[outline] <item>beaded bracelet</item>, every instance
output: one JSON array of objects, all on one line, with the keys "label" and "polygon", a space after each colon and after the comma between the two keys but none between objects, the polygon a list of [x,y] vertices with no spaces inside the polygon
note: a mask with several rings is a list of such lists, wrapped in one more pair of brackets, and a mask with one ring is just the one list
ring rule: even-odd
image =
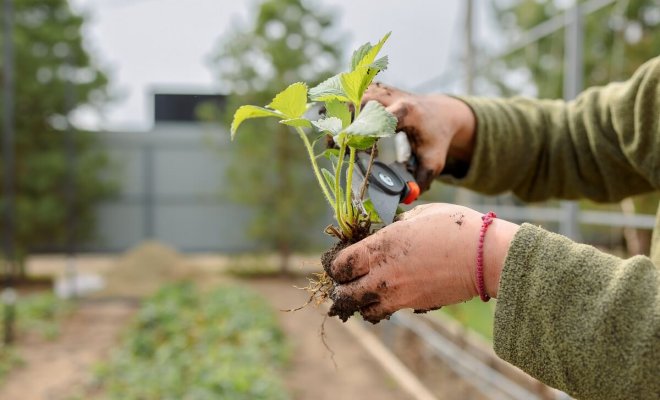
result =
[{"label": "beaded bracelet", "polygon": [[477,266],[476,271],[477,285],[477,289],[480,297],[483,302],[487,302],[490,300],[490,296],[486,293],[484,280],[483,263],[483,247],[485,236],[487,230],[489,225],[493,222],[493,219],[497,217],[495,213],[490,210],[488,213],[482,216],[482,221],[483,221],[480,232],[477,256]]}]

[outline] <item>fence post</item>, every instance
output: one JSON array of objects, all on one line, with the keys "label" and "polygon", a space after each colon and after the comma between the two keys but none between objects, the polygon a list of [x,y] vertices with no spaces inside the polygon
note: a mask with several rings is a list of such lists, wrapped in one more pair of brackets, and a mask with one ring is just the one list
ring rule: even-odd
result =
[{"label": "fence post", "polygon": [[152,143],[147,142],[142,148],[143,152],[143,195],[143,231],[144,239],[155,239],[155,221],[154,198],[154,190],[155,184],[154,180],[155,176],[154,169],[154,151]]},{"label": "fence post", "polygon": [[[567,101],[574,99],[582,89],[583,83],[583,22],[581,12],[581,8],[578,1],[574,0],[574,4],[565,14],[566,20],[567,18],[564,39],[564,80],[563,85],[564,99]],[[578,222],[579,214],[579,207],[577,202],[571,201],[562,201],[561,206],[563,214],[560,224],[560,233],[574,240],[580,240],[580,235]]]},{"label": "fence post", "polygon": [[16,294],[13,288],[13,278],[16,268],[15,259],[15,220],[14,216],[15,210],[15,186],[14,175],[15,167],[14,94],[14,51],[13,18],[13,0],[4,0],[3,5],[3,66],[3,122],[2,126],[4,139],[3,144],[3,157],[4,163],[3,167],[4,199],[4,235],[5,275],[3,285],[4,286],[1,297],[4,309],[3,326],[3,340],[5,344],[12,344],[14,336],[14,310],[16,299]]}]

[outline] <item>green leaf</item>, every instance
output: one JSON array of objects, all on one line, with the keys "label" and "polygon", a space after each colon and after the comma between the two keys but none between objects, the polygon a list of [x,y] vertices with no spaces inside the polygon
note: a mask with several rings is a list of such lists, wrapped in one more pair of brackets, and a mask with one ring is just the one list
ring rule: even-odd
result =
[{"label": "green leaf", "polygon": [[396,130],[397,122],[396,117],[386,110],[384,106],[376,101],[369,101],[355,120],[344,132],[350,136],[354,135],[372,137],[382,137],[394,135]]},{"label": "green leaf", "polygon": [[349,101],[342,88],[340,80],[340,75],[338,74],[322,82],[309,90],[309,96],[311,101],[325,101],[323,102],[334,100],[345,102]]},{"label": "green leaf", "polygon": [[367,81],[368,81],[369,67],[359,67],[353,71],[346,73],[342,73],[340,76],[341,85],[345,94],[353,104],[360,104],[361,102],[362,96],[368,85]]},{"label": "green leaf", "polygon": [[245,105],[238,108],[234,115],[233,120],[231,126],[231,139],[233,139],[237,130],[242,123],[246,120],[255,118],[272,117],[282,118],[285,116],[278,112],[257,106],[249,105]]},{"label": "green leaf", "polygon": [[373,47],[370,42],[367,42],[354,51],[351,60],[351,70],[357,69],[356,68],[360,62]]},{"label": "green leaf", "polygon": [[306,127],[308,128],[312,126],[311,121],[305,118],[293,118],[291,119],[287,119],[279,121],[279,123],[290,126],[295,127]]},{"label": "green leaf", "polygon": [[321,155],[328,159],[331,163],[334,170],[338,164],[339,156],[339,149],[331,148],[333,149],[326,149]]},{"label": "green leaf", "polygon": [[329,117],[335,117],[340,119],[342,123],[342,129],[350,125],[352,116],[347,103],[341,102],[337,100],[332,100],[325,103],[326,111],[326,115]]},{"label": "green leaf", "polygon": [[378,137],[365,136],[357,135],[351,135],[348,140],[347,145],[354,148],[358,150],[369,150],[378,139]]},{"label": "green leaf", "polygon": [[303,116],[307,109],[307,85],[301,82],[297,82],[289,86],[284,90],[275,96],[271,103],[266,106],[270,108],[279,111],[290,119],[295,119]]},{"label": "green leaf", "polygon": [[357,69],[363,67],[367,67],[371,66],[374,62],[378,54],[382,48],[384,44],[388,39],[392,32],[388,32],[376,45],[372,47],[368,50],[353,69]]},{"label": "green leaf", "polygon": [[381,223],[382,221],[373,203],[370,199],[366,199],[362,203],[366,212],[369,214],[370,219],[372,223]]},{"label": "green leaf", "polygon": [[324,118],[317,121],[310,122],[322,132],[326,132],[334,136],[340,133],[342,129],[342,122],[339,118],[335,117],[327,117],[329,118]]},{"label": "green leaf", "polygon": [[389,61],[388,60],[388,56],[384,56],[374,61],[370,66],[370,68],[376,69],[380,71],[384,71],[387,69]]},{"label": "green leaf", "polygon": [[322,153],[321,154],[322,156],[331,161],[337,160],[339,155],[339,149],[331,148],[332,149],[327,149]]},{"label": "green leaf", "polygon": [[326,169],[322,167],[321,171],[328,186],[333,194],[334,196],[335,192],[335,178],[333,174]]}]

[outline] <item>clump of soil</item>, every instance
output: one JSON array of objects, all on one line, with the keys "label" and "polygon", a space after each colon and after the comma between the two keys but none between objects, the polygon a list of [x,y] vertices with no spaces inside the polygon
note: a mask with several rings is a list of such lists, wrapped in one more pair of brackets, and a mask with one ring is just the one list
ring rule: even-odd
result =
[{"label": "clump of soil", "polygon": [[[328,315],[331,316],[338,316],[344,323],[366,303],[350,298],[337,298],[333,296],[334,290],[339,283],[332,278],[331,271],[332,263],[340,252],[347,247],[358,242],[373,233],[370,229],[370,223],[355,227],[351,239],[339,236],[339,241],[337,242],[321,256],[321,262],[324,272],[315,274],[309,281],[309,285],[303,289],[311,293],[309,301],[305,305],[313,302],[317,305],[329,300],[333,302]],[[351,275],[351,271],[343,271],[342,275],[347,276]],[[335,230],[329,230],[332,232],[338,232]]]}]

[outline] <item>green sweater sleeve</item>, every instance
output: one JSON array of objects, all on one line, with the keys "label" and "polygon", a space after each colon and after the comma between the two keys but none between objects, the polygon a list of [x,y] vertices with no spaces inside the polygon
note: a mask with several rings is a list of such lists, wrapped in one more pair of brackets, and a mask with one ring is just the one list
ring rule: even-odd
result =
[{"label": "green sweater sleeve", "polygon": [[469,97],[460,98],[472,108],[477,120],[476,141],[472,161],[465,175],[461,177],[452,176],[452,171],[445,171],[440,178],[483,193],[494,194],[510,190],[523,200],[536,201],[552,198],[572,198],[585,197],[598,201],[615,201],[631,195],[651,191],[660,187],[660,56],[647,62],[627,81],[589,89],[584,92],[574,101],[541,100],[522,98],[500,99]]},{"label": "green sweater sleeve", "polygon": [[[495,316],[494,345],[498,355],[544,382],[581,399],[660,399],[660,251],[657,244],[660,231],[655,231],[654,260],[641,256],[623,260],[525,223],[513,239],[502,273]],[[477,120],[476,143],[471,163],[464,173],[449,167],[442,178],[483,193],[494,194],[510,190],[523,200],[536,201],[551,198],[588,198],[599,201],[615,201],[631,195],[660,189],[660,56],[644,64],[628,81],[586,90],[573,102],[518,98],[506,99],[462,98],[473,110]]]},{"label": "green sweater sleeve", "polygon": [[603,253],[590,246],[577,244],[562,236],[551,233],[529,224],[524,224],[513,239],[501,278],[495,315],[494,338],[495,351],[500,357],[550,385],[581,399],[660,399],[660,272],[648,257],[637,256],[624,260]]}]

